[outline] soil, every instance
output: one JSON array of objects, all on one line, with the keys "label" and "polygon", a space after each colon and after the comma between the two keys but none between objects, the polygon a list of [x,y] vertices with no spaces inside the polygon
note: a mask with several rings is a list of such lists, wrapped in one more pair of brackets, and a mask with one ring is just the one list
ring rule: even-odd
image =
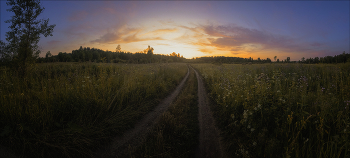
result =
[{"label": "soil", "polygon": [[196,152],[196,157],[199,158],[219,158],[226,157],[226,153],[225,155],[223,150],[220,136],[220,132],[216,125],[215,126],[215,121],[209,106],[210,102],[201,77],[197,71],[191,67],[194,71],[196,74],[198,85],[198,110],[199,112],[198,117],[200,130],[199,141],[199,145]]},{"label": "soil", "polygon": [[108,147],[105,150],[98,152],[96,157],[104,158],[115,157],[127,157],[128,153],[128,148],[131,147],[135,147],[139,145],[142,140],[147,134],[155,123],[158,122],[158,119],[161,114],[167,110],[170,105],[176,97],[180,92],[184,85],[189,75],[189,69],[188,67],[188,72],[184,78],[172,93],[167,97],[152,111],[147,114],[136,124],[134,128],[127,131],[126,131],[124,135],[114,138],[113,143]]}]

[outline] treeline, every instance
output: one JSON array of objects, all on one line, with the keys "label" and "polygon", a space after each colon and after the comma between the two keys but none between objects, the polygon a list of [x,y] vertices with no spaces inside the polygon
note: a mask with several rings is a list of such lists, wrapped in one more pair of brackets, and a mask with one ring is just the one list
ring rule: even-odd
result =
[{"label": "treeline", "polygon": [[73,53],[60,52],[56,55],[53,55],[49,52],[47,52],[45,57],[40,57],[37,61],[38,63],[49,62],[92,62],[101,63],[99,62],[106,63],[149,63],[170,62],[181,62],[185,60],[180,54],[173,53],[168,55],[153,54],[153,48],[148,45],[148,48],[142,51],[134,53],[121,51],[119,45],[115,52],[111,51],[105,51],[100,49],[85,47],[80,46],[80,48],[71,52]]},{"label": "treeline", "polygon": [[[270,58],[263,59],[259,58],[255,60],[252,58],[229,57],[221,56],[211,56],[209,57],[200,57],[194,58],[190,60],[191,62],[202,63],[226,63],[231,64],[229,63],[244,64],[253,63],[255,64],[270,63],[272,62]],[[304,56],[301,60],[297,61],[291,61],[289,56],[285,60],[281,60],[280,62],[279,58],[278,60],[276,55],[274,59],[276,63],[303,63],[308,64],[329,63],[343,63],[350,62],[350,54],[346,54],[345,51],[341,54],[333,56],[319,57],[305,59]]]},{"label": "treeline", "polygon": [[318,57],[306,59],[304,57],[300,60],[298,61],[301,63],[311,64],[326,63],[343,63],[350,62],[350,54],[345,53],[345,50],[343,53],[338,55],[332,56],[320,57],[320,58]]},{"label": "treeline", "polygon": [[204,62],[205,63],[271,63],[271,59],[269,58],[265,59],[261,59],[259,58],[256,60],[250,57],[250,58],[231,57],[220,56],[212,56],[208,57],[200,57],[194,58],[193,57],[192,62],[196,62],[200,63]]}]

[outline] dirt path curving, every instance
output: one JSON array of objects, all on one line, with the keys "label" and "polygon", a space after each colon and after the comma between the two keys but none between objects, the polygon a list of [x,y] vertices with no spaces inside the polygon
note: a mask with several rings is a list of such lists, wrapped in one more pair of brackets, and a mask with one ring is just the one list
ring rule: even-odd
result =
[{"label": "dirt path curving", "polygon": [[189,75],[189,69],[188,67],[188,72],[184,78],[172,93],[166,98],[152,111],[147,114],[137,123],[136,123],[134,128],[127,131],[126,131],[124,135],[119,137],[114,138],[112,145],[108,147],[108,148],[104,150],[99,152],[96,156],[97,157],[105,158],[114,157],[127,157],[128,153],[128,147],[131,146],[135,147],[136,146],[140,143],[143,137],[145,137],[151,128],[157,121],[157,120],[161,114],[167,110],[169,106],[180,92],[184,85]]},{"label": "dirt path curving", "polygon": [[209,99],[206,91],[201,77],[197,71],[190,66],[194,71],[196,74],[198,85],[198,105],[199,109],[198,110],[199,112],[198,117],[200,130],[199,141],[199,146],[196,152],[196,157],[201,158],[219,158],[226,157],[223,151],[223,149],[220,140],[220,132],[218,128],[216,127],[214,118],[213,117],[212,113],[209,106]]}]

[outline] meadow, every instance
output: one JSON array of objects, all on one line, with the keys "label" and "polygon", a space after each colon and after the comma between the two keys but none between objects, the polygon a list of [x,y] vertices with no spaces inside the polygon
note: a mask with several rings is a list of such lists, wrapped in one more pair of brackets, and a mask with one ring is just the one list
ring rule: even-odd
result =
[{"label": "meadow", "polygon": [[177,97],[174,102],[170,105],[169,109],[160,116],[159,120],[151,130],[147,137],[143,139],[141,144],[137,147],[130,147],[129,151],[130,155],[126,157],[142,157],[146,158],[157,157],[163,157],[186,158],[195,157],[196,149],[199,143],[198,108],[198,99],[197,90],[198,90],[195,73],[190,69],[190,74],[188,80],[185,85],[181,93]]},{"label": "meadow", "polygon": [[206,83],[210,98],[213,102],[211,108],[217,123],[222,132],[223,139],[228,155],[239,157],[282,157],[286,158],[295,157],[313,157],[317,158],[330,157],[350,157],[350,104],[350,64],[327,65],[323,64],[312,65],[296,64],[256,64],[250,65],[226,64],[222,65],[204,64],[192,64],[192,66],[200,72]]},{"label": "meadow", "polygon": [[43,63],[32,67],[25,78],[19,78],[17,72],[5,67],[1,67],[0,74],[0,129],[1,145],[9,148],[13,153],[35,157],[58,157],[63,156],[68,157],[73,155],[87,157],[92,156],[99,147],[107,144],[113,136],[120,135],[126,130],[131,128],[140,118],[154,107],[168,94],[174,89],[187,73],[187,65],[182,63],[160,64],[116,64],[94,63]]}]

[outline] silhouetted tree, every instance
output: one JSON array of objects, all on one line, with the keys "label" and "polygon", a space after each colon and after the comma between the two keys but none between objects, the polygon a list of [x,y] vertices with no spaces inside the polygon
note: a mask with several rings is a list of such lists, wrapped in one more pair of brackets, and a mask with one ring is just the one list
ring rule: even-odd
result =
[{"label": "silhouetted tree", "polygon": [[121,52],[121,46],[119,44],[116,48],[116,52]]},{"label": "silhouetted tree", "polygon": [[38,50],[38,43],[40,39],[40,35],[48,36],[52,36],[53,28],[54,30],[55,25],[48,25],[49,19],[45,20],[41,19],[37,21],[37,17],[42,13],[44,9],[40,5],[40,0],[10,0],[6,3],[12,7],[6,11],[14,12],[12,13],[16,14],[9,20],[4,22],[12,24],[8,27],[12,30],[6,33],[6,39],[9,43],[10,52],[13,56],[13,62],[15,62],[16,67],[18,71],[21,76],[25,76],[28,67],[33,64],[40,54],[40,50]]}]

